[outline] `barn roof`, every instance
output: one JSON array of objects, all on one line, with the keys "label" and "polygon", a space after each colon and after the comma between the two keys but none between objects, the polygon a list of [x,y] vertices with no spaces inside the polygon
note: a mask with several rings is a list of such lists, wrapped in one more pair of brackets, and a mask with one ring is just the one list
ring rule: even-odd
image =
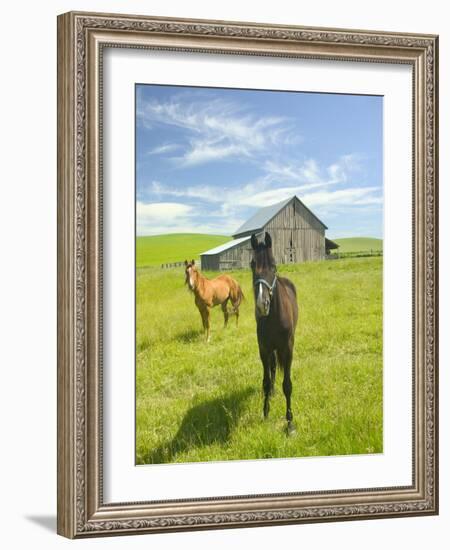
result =
[{"label": "barn roof", "polygon": [[325,247],[330,250],[339,248],[339,244],[338,244],[331,240],[327,238],[325,238]]},{"label": "barn roof", "polygon": [[250,241],[250,236],[235,239],[227,242],[223,244],[200,254],[201,256],[206,255],[214,255],[230,249],[246,241]]},{"label": "barn roof", "polygon": [[285,200],[269,206],[259,209],[253,216],[237,229],[233,236],[238,236],[244,233],[261,231],[283,208],[293,200],[297,199],[316,220],[327,229],[327,226],[312,212],[295,195]]},{"label": "barn roof", "polygon": [[248,220],[236,230],[235,235],[250,231],[254,231],[262,229],[278,212],[292,200],[292,196],[288,199],[278,203],[261,208]]}]

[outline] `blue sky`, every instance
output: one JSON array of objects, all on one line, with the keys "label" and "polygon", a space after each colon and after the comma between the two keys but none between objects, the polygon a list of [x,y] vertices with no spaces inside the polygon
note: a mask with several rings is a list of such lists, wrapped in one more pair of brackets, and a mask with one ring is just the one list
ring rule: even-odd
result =
[{"label": "blue sky", "polygon": [[259,208],[278,202],[295,194],[329,227],[327,235],[332,238],[358,236],[382,237],[383,219],[382,97],[310,93],[146,85],[136,85],[136,169],[137,235],[189,232],[230,235]]}]

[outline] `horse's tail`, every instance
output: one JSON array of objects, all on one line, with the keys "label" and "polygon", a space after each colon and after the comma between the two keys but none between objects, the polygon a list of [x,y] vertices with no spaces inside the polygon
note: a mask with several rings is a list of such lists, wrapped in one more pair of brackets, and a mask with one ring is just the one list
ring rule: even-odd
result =
[{"label": "horse's tail", "polygon": [[238,306],[240,306],[240,305],[245,298],[244,294],[243,293],[242,289],[239,284],[235,283],[237,284],[238,294]]},{"label": "horse's tail", "polygon": [[240,306],[242,302],[245,298],[242,290],[238,282],[231,278],[230,279],[230,295],[233,306],[233,309],[236,311]]}]

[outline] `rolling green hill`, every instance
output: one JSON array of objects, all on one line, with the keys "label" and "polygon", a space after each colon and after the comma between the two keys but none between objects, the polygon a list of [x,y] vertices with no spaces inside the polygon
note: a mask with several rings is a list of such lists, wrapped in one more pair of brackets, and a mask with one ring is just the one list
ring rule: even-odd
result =
[{"label": "rolling green hill", "polygon": [[198,259],[200,254],[205,251],[227,242],[230,238],[225,236],[189,233],[179,233],[151,236],[137,237],[136,242],[136,267],[157,266],[166,263],[182,261],[186,259]]},{"label": "rolling green hill", "polygon": [[[200,253],[220,245],[230,240],[230,237],[219,235],[214,235],[190,233],[177,233],[152,236],[137,237],[136,242],[136,267],[159,266],[164,263],[178,262],[187,259],[199,259]],[[370,238],[351,238],[333,239],[340,247],[338,253],[348,253],[372,251],[381,251],[383,247],[383,243],[382,239]]]},{"label": "rolling green hill", "polygon": [[340,246],[337,252],[342,253],[358,252],[375,251],[382,251],[383,247],[383,240],[375,238],[366,238],[363,237],[359,238],[351,238],[333,239],[334,242]]}]

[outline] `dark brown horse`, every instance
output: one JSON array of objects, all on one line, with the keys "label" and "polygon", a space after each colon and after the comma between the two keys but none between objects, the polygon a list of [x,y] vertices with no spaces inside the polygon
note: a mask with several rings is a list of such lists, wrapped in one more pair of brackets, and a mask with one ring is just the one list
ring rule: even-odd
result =
[{"label": "dark brown horse", "polygon": [[274,388],[276,369],[277,364],[283,372],[283,390],[286,400],[286,416],[288,433],[294,431],[291,403],[292,384],[291,379],[291,367],[293,355],[295,331],[298,318],[298,309],[295,285],[288,279],[277,275],[275,262],[272,252],[272,243],[270,235],[266,231],[264,242],[259,243],[255,235],[251,236],[251,243],[253,250],[253,258],[251,263],[255,301],[255,313],[257,325],[257,335],[260,357],[263,365],[264,417],[268,416],[270,406],[269,401]]},{"label": "dark brown horse", "polygon": [[[195,302],[202,318],[203,327],[206,334],[206,340],[209,341],[210,337],[210,309],[215,306],[220,304],[224,315],[224,325],[226,328],[230,314],[236,316],[236,325],[238,325],[239,313],[239,307],[243,298],[243,293],[238,283],[231,276],[224,274],[210,280],[201,274],[197,268],[194,259],[189,262],[185,259],[185,282],[194,294],[195,298]],[[228,309],[228,301],[231,302],[232,308]]]}]

